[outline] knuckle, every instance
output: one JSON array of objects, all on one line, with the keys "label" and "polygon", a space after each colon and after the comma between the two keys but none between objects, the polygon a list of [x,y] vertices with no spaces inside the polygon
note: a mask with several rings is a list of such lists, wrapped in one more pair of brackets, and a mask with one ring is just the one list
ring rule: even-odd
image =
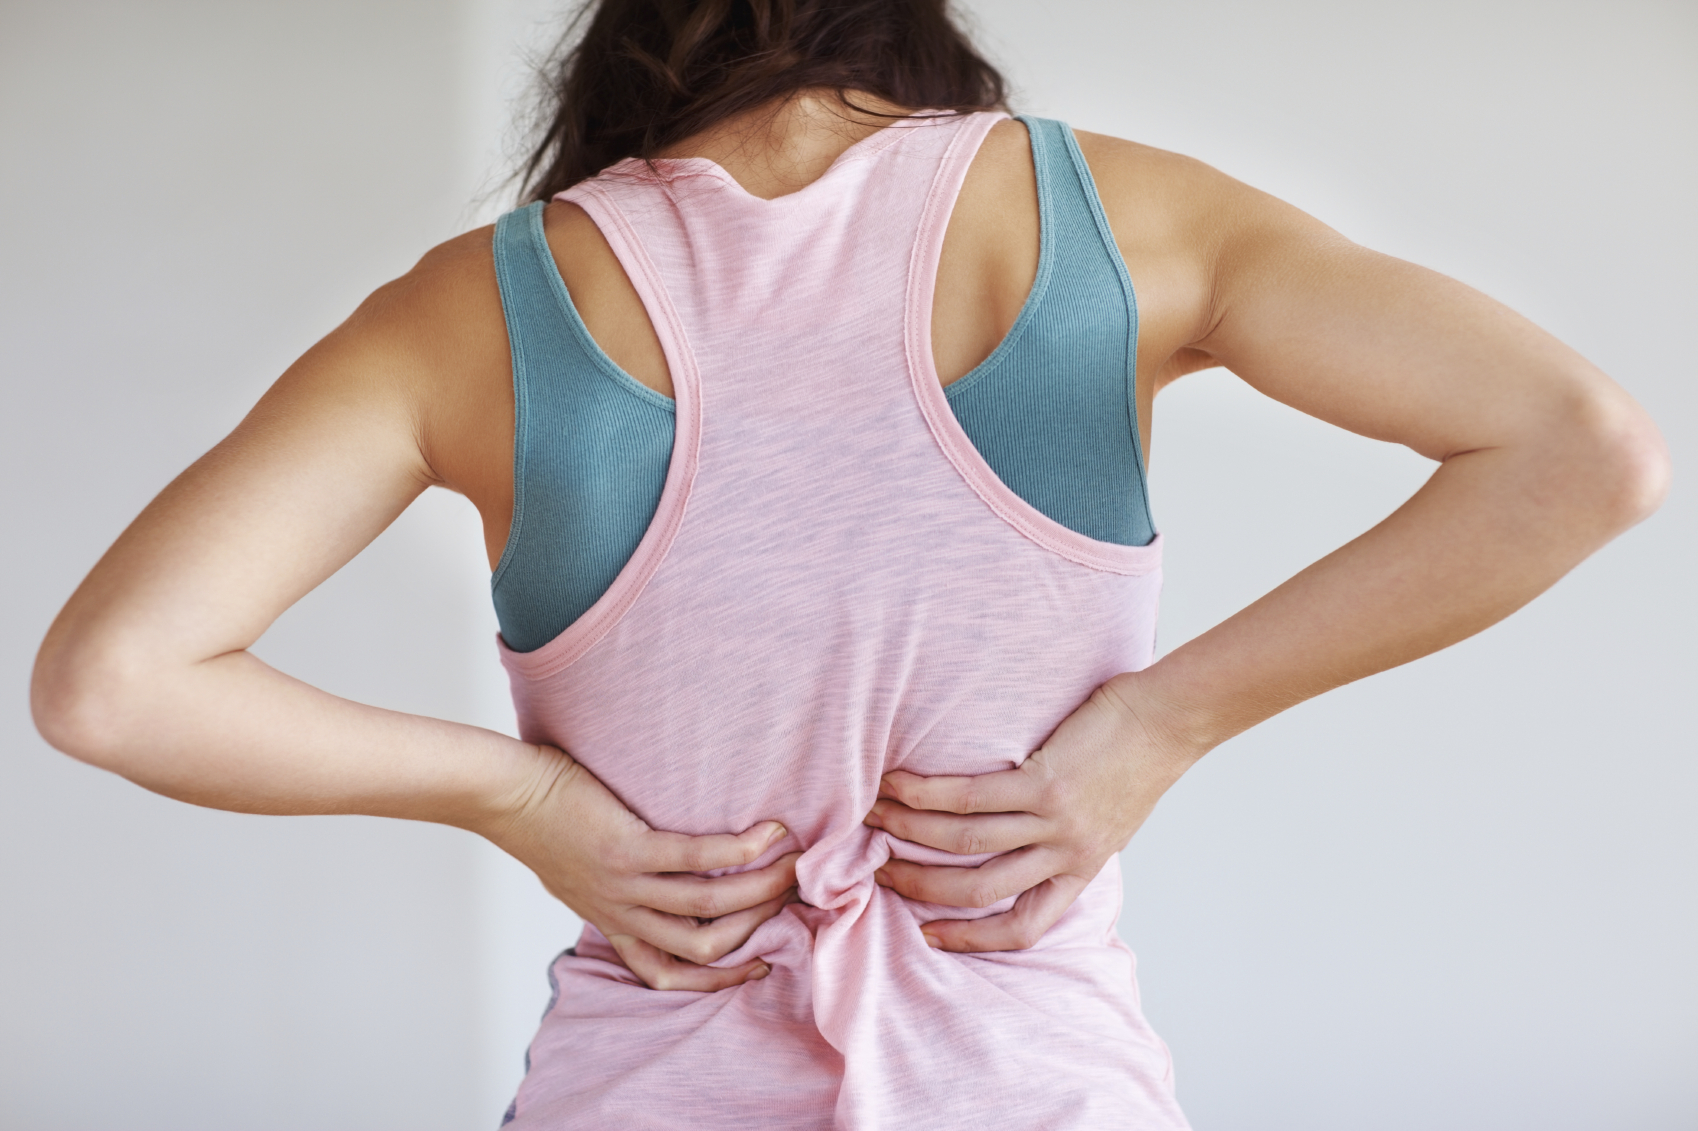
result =
[{"label": "knuckle", "polygon": [[974,828],[968,827],[957,832],[953,851],[962,855],[974,855],[986,851],[983,839]]},{"label": "knuckle", "polygon": [[687,909],[686,914],[697,919],[715,919],[721,914],[720,903],[713,892],[704,890],[693,893],[686,902]]},{"label": "knuckle", "polygon": [[621,872],[635,872],[641,870],[640,852],[628,841],[616,841],[604,850],[603,860],[610,870]]},{"label": "knuckle", "polygon": [[704,966],[716,960],[720,955],[710,939],[703,938],[691,939],[684,949],[687,953],[679,956],[690,962],[700,966]]},{"label": "knuckle", "polygon": [[1074,810],[1071,786],[1064,779],[1051,775],[1042,779],[1037,792],[1039,802],[1046,812],[1062,814],[1071,814]]},{"label": "knuckle", "polygon": [[994,885],[986,881],[978,881],[971,885],[967,893],[968,906],[981,909],[991,906],[998,901],[999,897]]},{"label": "knuckle", "polygon": [[1028,777],[1025,782],[1025,796],[1029,805],[1029,810],[1052,816],[1059,815],[1058,807],[1060,784],[1054,777]]},{"label": "knuckle", "polygon": [[1085,819],[1074,809],[1067,806],[1049,810],[1048,822],[1057,835],[1056,839],[1075,840],[1086,825]]},{"label": "knuckle", "polygon": [[955,812],[965,814],[977,812],[984,799],[982,787],[976,784],[969,784],[962,791],[958,799],[957,804],[952,807]]}]

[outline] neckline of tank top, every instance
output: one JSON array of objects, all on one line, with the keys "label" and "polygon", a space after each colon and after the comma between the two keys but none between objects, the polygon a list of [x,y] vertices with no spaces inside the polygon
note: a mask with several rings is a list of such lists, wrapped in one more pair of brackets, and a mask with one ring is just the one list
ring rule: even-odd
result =
[{"label": "neckline of tank top", "polygon": [[964,111],[926,109],[890,122],[850,145],[838,154],[822,174],[798,189],[769,198],[752,193],[726,169],[711,158],[698,156],[644,159],[639,157],[628,157],[603,170],[597,177],[618,177],[667,183],[688,176],[705,176],[723,183],[737,195],[756,206],[780,206],[784,202],[797,200],[831,179],[846,166],[874,155],[898,139],[905,129],[934,125],[947,121],[964,121],[980,114],[990,113],[1000,118],[1008,116],[1001,110]]}]

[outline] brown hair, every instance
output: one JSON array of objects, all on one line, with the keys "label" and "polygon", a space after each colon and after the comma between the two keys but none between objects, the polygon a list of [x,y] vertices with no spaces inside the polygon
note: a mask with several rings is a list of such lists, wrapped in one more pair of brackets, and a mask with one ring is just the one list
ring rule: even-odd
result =
[{"label": "brown hair", "polygon": [[975,49],[951,17],[948,0],[591,0],[578,10],[544,74],[548,86],[537,120],[546,123],[521,173],[525,201],[543,200],[627,157],[652,158],[667,147],[730,118],[804,89],[830,89],[850,107],[849,94],[860,91],[904,108],[964,111],[1004,107],[1006,80]]}]

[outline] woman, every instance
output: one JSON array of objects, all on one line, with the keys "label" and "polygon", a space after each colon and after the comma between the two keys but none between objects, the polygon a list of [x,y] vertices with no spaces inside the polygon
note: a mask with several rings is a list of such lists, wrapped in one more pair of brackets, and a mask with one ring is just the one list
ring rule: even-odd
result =
[{"label": "woman", "polygon": [[[60,748],[182,800],[248,811],[377,813],[456,824],[489,836],[594,926],[554,970],[560,985],[513,1113],[518,1125],[1181,1126],[1162,1048],[1138,1015],[1128,955],[1114,942],[1115,854],[1183,769],[1227,737],[1304,698],[1459,640],[1513,610],[1655,504],[1666,476],[1659,440],[1635,405],[1579,357],[1465,287],[1354,247],[1312,220],[1183,158],[999,114],[1001,84],[931,4],[868,1],[857,5],[601,4],[560,80],[560,110],[533,165],[535,208],[438,248],[290,369],[237,432],[166,491],[94,570],[44,644],[34,693],[38,721]],[[1391,518],[1209,633],[1151,665],[1159,552],[1141,490],[1152,397],[1167,380],[1216,363],[1303,411],[1443,461],[1430,483]],[[244,651],[283,609],[347,560],[431,483],[463,491],[483,513],[505,645],[527,741],[347,703],[286,679]]]}]

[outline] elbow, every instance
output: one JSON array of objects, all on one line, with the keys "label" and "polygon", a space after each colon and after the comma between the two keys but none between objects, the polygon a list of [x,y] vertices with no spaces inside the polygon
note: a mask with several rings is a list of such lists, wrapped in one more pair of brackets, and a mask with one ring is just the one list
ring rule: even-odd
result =
[{"label": "elbow", "polygon": [[1647,413],[1625,393],[1618,392],[1585,414],[1584,431],[1600,517],[1614,535],[1644,520],[1659,508],[1670,488],[1671,464],[1667,446],[1660,432]]},{"label": "elbow", "polygon": [[33,721],[39,733],[51,746],[80,761],[122,774],[126,771],[124,754],[134,727],[127,724],[140,680],[138,665],[123,655],[120,649],[95,642],[67,639],[55,627],[38,654],[31,682],[30,696]]}]

